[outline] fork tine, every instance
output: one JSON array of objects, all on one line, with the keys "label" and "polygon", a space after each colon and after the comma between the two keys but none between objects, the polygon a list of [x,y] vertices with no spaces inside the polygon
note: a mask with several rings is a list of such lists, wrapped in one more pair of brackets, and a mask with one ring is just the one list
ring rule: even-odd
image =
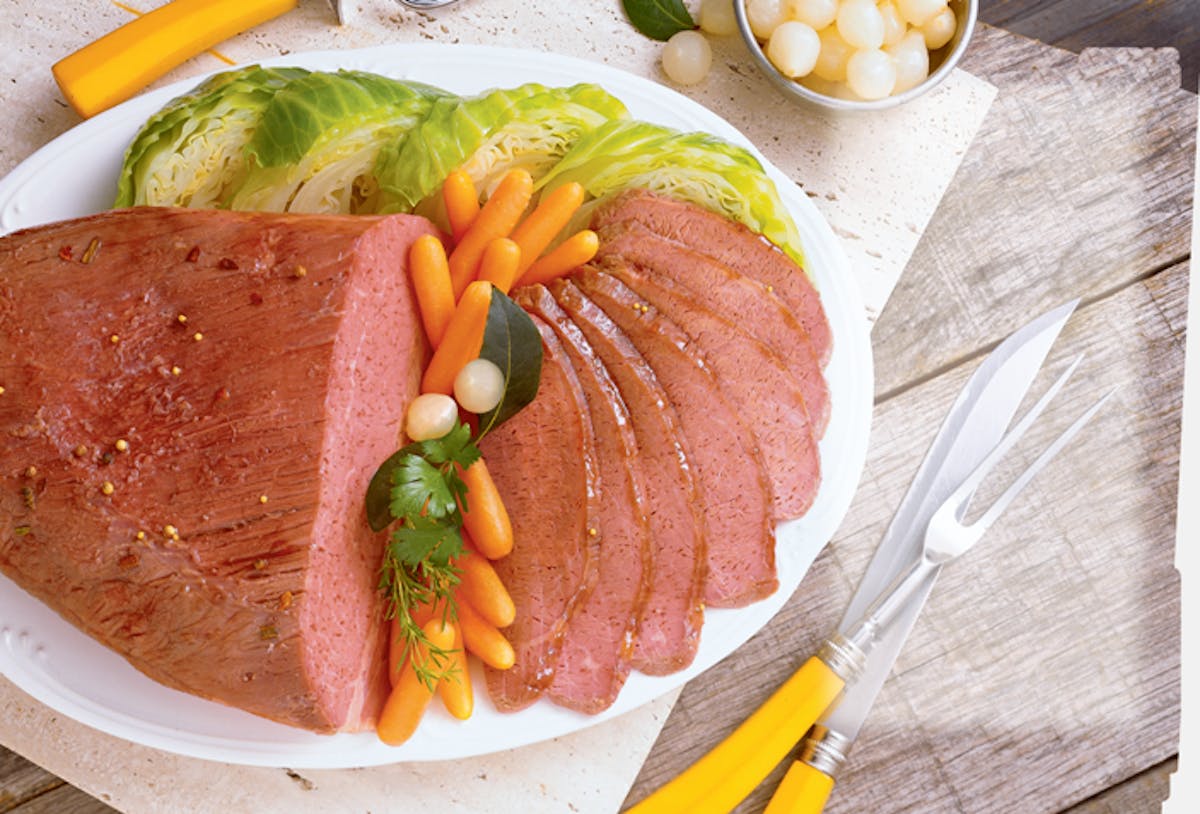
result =
[{"label": "fork tine", "polygon": [[1034,462],[1020,474],[1017,478],[993,504],[973,525],[982,533],[995,521],[1017,495],[1048,462],[1058,454],[1116,392],[1115,386],[1082,414],[1042,452]]}]

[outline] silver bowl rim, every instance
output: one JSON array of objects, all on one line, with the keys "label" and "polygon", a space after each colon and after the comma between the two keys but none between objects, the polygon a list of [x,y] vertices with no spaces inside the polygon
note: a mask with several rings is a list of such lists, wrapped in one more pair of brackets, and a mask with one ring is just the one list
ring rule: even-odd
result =
[{"label": "silver bowl rim", "polygon": [[734,0],[733,5],[737,24],[742,38],[759,70],[783,93],[791,98],[827,109],[858,112],[891,109],[924,94],[944,80],[954,69],[967,48],[976,25],[978,13],[978,0],[963,0],[967,10],[966,26],[959,24],[959,31],[956,35],[957,41],[937,69],[919,84],[901,93],[878,100],[853,100],[836,98],[815,92],[779,72],[766,56],[750,26],[746,9],[747,0]]}]

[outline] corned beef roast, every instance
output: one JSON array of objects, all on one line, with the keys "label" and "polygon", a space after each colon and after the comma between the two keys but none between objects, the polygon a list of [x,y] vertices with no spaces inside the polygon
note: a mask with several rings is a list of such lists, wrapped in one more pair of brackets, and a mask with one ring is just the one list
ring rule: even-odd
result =
[{"label": "corned beef roast", "polygon": [[427,350],[403,269],[409,243],[432,228],[424,219],[302,216],[159,209],[121,210],[0,237],[0,548],[0,571],[159,682],[293,725],[324,732],[371,726],[387,688],[377,571],[383,546],[366,525],[362,508],[366,484],[380,462],[396,448],[403,413],[417,389]]}]

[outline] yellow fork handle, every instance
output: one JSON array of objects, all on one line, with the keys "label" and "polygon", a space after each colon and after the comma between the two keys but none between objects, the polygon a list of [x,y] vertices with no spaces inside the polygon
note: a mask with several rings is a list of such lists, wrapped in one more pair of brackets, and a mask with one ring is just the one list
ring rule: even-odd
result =
[{"label": "yellow fork handle", "polygon": [[764,814],[820,814],[834,786],[834,778],[802,761],[795,761],[789,769],[766,808]]},{"label": "yellow fork handle", "polygon": [[814,655],[755,712],[724,740],[678,776],[631,809],[629,814],[726,814],[748,795],[788,753],[843,689],[845,680],[819,658]]},{"label": "yellow fork handle", "polygon": [[294,8],[298,0],[175,0],[139,17],[61,60],[52,67],[52,72],[66,99],[81,116],[87,118],[125,100],[184,61],[243,31]]}]

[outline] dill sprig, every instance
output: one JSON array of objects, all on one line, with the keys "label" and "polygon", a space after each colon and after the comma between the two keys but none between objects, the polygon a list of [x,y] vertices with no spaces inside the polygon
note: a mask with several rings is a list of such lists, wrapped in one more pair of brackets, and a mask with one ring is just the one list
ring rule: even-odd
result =
[{"label": "dill sprig", "polygon": [[[410,444],[391,456],[376,473],[368,490],[368,513],[375,528],[393,525],[380,574],[379,589],[384,593],[386,618],[398,620],[398,632],[404,643],[402,658],[411,658],[418,644],[423,645],[429,654],[428,660],[413,659],[414,671],[431,692],[440,680],[454,675],[450,651],[433,646],[412,614],[418,607],[437,608],[446,621],[457,621],[457,604],[453,596],[460,577],[453,560],[463,552],[461,508],[468,490],[458,473],[481,457],[468,426],[457,421],[453,429],[444,437]],[[378,519],[386,513],[387,522],[380,526]],[[386,509],[379,503],[386,498]]]}]

